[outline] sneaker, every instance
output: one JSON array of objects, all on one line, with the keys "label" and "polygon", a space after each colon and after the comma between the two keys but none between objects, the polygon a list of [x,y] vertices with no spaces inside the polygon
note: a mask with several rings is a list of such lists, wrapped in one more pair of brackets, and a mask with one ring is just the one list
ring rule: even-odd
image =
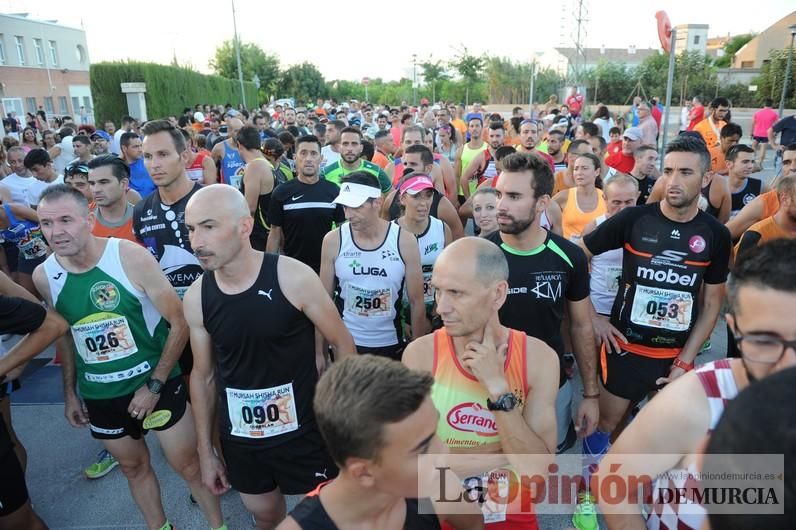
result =
[{"label": "sneaker", "polygon": [[86,478],[91,479],[97,479],[106,475],[114,468],[118,466],[118,462],[108,451],[103,449],[98,455],[97,459],[94,463],[87,467],[84,471]]},{"label": "sneaker", "polygon": [[572,518],[572,525],[578,530],[597,530],[599,527],[597,517],[596,508],[594,504],[594,499],[590,493],[586,492],[579,493],[579,501]]}]

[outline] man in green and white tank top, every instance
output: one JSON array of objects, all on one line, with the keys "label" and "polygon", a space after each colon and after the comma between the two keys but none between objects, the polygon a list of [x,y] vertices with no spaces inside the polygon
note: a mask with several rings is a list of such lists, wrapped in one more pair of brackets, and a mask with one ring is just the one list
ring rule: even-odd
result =
[{"label": "man in green and white tank top", "polygon": [[[153,257],[145,248],[128,241],[93,237],[87,201],[81,193],[63,185],[49,187],[42,195],[38,209],[43,232],[54,252],[33,273],[34,284],[46,300],[70,325],[72,340],[61,340],[69,354],[62,356],[66,415],[72,426],[88,426],[92,433],[118,461],[149,529],[170,529],[160,498],[158,481],[150,465],[148,451],[142,436],[150,429],[155,430],[168,461],[187,483],[213,529],[224,528],[219,502],[201,483],[194,423],[177,362],[188,338],[188,330],[182,312],[181,302]],[[80,398],[75,391],[76,380]]]},{"label": "man in green and white tank top", "polygon": [[[467,123],[470,140],[462,146],[457,154],[457,159],[455,167],[455,175],[457,183],[460,183],[461,176],[470,163],[478,154],[487,149],[487,143],[482,139],[483,123],[480,117],[476,116],[471,116]],[[465,199],[463,191],[459,184],[458,192],[460,204],[463,204]]]}]

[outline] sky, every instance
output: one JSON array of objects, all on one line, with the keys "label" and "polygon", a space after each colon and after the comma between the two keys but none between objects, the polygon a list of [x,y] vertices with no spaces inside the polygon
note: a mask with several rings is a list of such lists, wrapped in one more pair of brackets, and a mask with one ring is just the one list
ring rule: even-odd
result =
[{"label": "sky", "polygon": [[[464,0],[404,0],[398,3],[367,0],[304,0],[293,4],[259,0],[235,0],[238,31],[242,42],[254,42],[266,51],[278,55],[283,67],[307,61],[315,64],[327,80],[338,79],[360,80],[364,76],[389,80],[411,77],[413,53],[419,62],[452,59],[465,45],[471,54],[488,53],[528,62],[535,54],[561,45],[563,19],[573,20],[571,8],[573,0],[554,2],[502,2],[495,5],[508,12],[496,14],[489,13],[489,3]],[[85,28],[91,62],[133,59],[168,64],[175,55],[180,64],[190,64],[200,72],[211,73],[208,63],[220,43],[234,35],[231,0],[107,0],[103,3],[72,3],[61,0],[0,0],[0,13],[28,12],[33,17]],[[793,10],[793,0],[761,0],[744,4],[744,9],[718,9],[715,2],[696,2],[692,0],[632,0],[588,0],[585,15],[586,47],[660,48],[654,14],[665,6],[672,24],[710,24],[709,37],[762,31]],[[564,46],[573,47],[571,24],[563,31]]]}]

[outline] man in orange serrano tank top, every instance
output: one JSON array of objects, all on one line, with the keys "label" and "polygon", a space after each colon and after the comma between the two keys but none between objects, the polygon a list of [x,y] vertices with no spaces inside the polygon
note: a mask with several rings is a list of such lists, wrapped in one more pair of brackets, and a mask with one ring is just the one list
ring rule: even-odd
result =
[{"label": "man in orange serrano tank top", "polygon": [[[440,415],[437,433],[453,453],[480,455],[468,461],[467,469],[452,468],[460,477],[481,477],[482,484],[494,482],[495,477],[506,483],[509,471],[524,476],[545,475],[555,453],[557,440],[555,408],[559,370],[557,354],[542,341],[500,325],[497,312],[506,300],[508,288],[508,264],[501,250],[491,242],[468,236],[448,246],[438,258],[432,278],[436,291],[437,310],[445,327],[408,344],[402,361],[412,369],[431,371],[435,381],[431,396]],[[521,494],[507,504],[485,501],[482,506],[488,530],[537,529],[536,514],[521,505]],[[520,458],[515,455],[539,455],[532,458]]]},{"label": "man in orange serrano tank top", "polygon": [[95,220],[91,231],[95,236],[104,237],[114,237],[136,242],[132,226],[133,206],[128,200],[126,192],[129,182],[129,169],[123,161],[114,155],[104,155],[96,158],[88,163],[89,172],[88,181],[94,200],[94,206],[91,210]]}]

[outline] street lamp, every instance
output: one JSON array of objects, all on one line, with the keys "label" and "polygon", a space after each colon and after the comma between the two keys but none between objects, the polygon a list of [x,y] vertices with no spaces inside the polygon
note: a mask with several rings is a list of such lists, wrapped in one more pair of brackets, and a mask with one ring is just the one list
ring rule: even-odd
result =
[{"label": "street lamp", "polygon": [[792,59],[794,52],[794,37],[796,37],[796,24],[792,24],[789,28],[791,36],[790,46],[788,50],[788,56],[786,69],[782,92],[779,107],[779,118],[782,118],[784,113],[785,100],[791,73]]}]

